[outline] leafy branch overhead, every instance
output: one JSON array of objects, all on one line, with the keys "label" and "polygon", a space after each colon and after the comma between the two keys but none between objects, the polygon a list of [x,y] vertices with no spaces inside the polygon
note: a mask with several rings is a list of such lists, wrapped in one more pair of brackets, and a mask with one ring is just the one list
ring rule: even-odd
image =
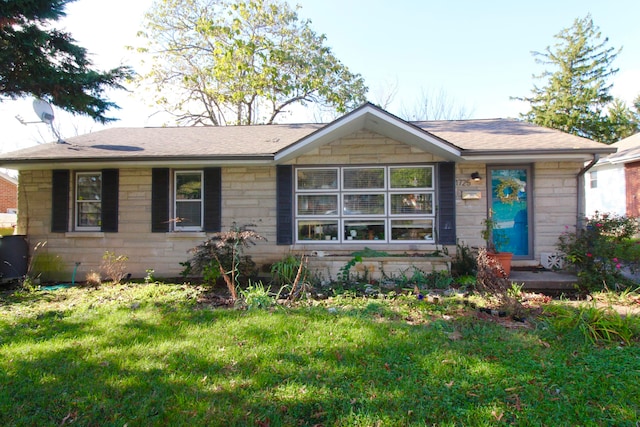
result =
[{"label": "leafy branch overhead", "polygon": [[211,125],[273,123],[296,105],[314,104],[341,114],[364,102],[367,89],[361,76],[353,73],[335,57],[330,48],[325,45],[326,36],[316,34],[310,27],[310,21],[300,19],[296,11],[282,0],[159,0],[146,15],[145,30],[139,34],[148,44],[143,50],[151,56],[151,69],[141,80],[150,81],[157,90],[155,100],[162,108],[176,116],[178,123],[190,125],[203,124]]},{"label": "leafy branch overhead", "polygon": [[4,0],[0,7],[0,97],[15,99],[31,95],[45,100],[71,113],[87,115],[96,121],[103,123],[115,120],[106,115],[109,110],[120,107],[105,98],[105,91],[110,88],[123,89],[122,82],[134,74],[130,67],[122,66],[103,72],[94,69],[85,49],[77,45],[71,35],[65,32],[52,28],[52,23],[65,16],[64,7],[73,0],[39,0],[27,2],[20,0]]}]

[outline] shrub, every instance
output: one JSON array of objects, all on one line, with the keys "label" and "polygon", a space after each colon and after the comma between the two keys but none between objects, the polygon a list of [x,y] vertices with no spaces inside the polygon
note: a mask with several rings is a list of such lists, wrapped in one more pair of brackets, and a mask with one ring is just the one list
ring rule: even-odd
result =
[{"label": "shrub", "polygon": [[637,256],[639,250],[632,250],[631,238],[640,230],[636,219],[612,214],[596,212],[592,218],[586,218],[585,226],[573,232],[567,231],[559,237],[557,248],[565,254],[566,260],[576,271],[578,276],[578,285],[581,291],[586,292],[610,288],[614,289],[627,283],[621,271],[624,266],[636,266],[639,258],[629,258]]},{"label": "shrub", "polygon": [[127,269],[126,262],[128,261],[128,257],[124,255],[116,255],[114,251],[105,251],[105,252],[102,258],[101,269],[106,277],[110,279],[114,284],[118,284],[125,278]]},{"label": "shrub", "polygon": [[350,272],[351,268],[355,266],[355,265],[363,260],[360,255],[354,255],[344,266],[340,268],[338,274],[337,278],[338,282],[342,284],[348,284],[351,280],[351,276]]},{"label": "shrub", "polygon": [[475,288],[480,294],[493,301],[501,308],[510,313],[516,315],[520,315],[524,309],[517,296],[514,292],[513,286],[511,282],[506,276],[502,267],[496,259],[487,255],[487,249],[481,247],[478,252],[478,256],[477,261],[478,269]]},{"label": "shrub", "polygon": [[557,332],[563,334],[577,331],[584,339],[592,344],[604,343],[611,344],[623,343],[628,345],[640,338],[640,319],[635,316],[622,316],[611,308],[599,308],[595,304],[589,305],[582,304],[577,309],[563,305],[549,305],[544,308],[544,313],[549,316],[548,321],[551,327]]},{"label": "shrub", "polygon": [[289,285],[293,284],[298,274],[298,270],[302,267],[301,275],[303,280],[308,274],[307,269],[303,262],[301,257],[296,256],[292,254],[286,255],[286,257],[272,265],[270,270],[272,278],[275,282],[281,285]]},{"label": "shrub", "polygon": [[237,299],[236,287],[240,284],[240,276],[248,279],[256,274],[256,267],[250,256],[244,255],[244,250],[251,245],[255,245],[255,240],[265,240],[259,234],[245,226],[239,227],[234,224],[229,231],[213,233],[209,239],[189,251],[192,255],[188,262],[183,264],[190,274],[203,274],[203,278],[209,283],[214,282],[221,276],[224,280],[233,300]]},{"label": "shrub", "polygon": [[269,294],[270,288],[265,288],[261,281],[253,283],[249,280],[249,285],[243,290],[239,292],[248,310],[255,309],[267,309],[274,305],[274,297]]},{"label": "shrub", "polygon": [[451,275],[455,278],[466,276],[474,276],[477,272],[477,252],[473,250],[463,242],[464,243],[457,242],[456,247],[456,253],[451,262]]},{"label": "shrub", "polygon": [[60,256],[50,252],[43,252],[47,242],[39,242],[34,246],[27,270],[27,276],[42,282],[58,280],[65,276],[65,267],[61,257]]},{"label": "shrub", "polygon": [[432,289],[446,289],[450,287],[453,282],[453,278],[449,272],[444,270],[439,271],[433,271],[425,276],[425,280],[427,285]]},{"label": "shrub", "polygon": [[86,276],[85,280],[86,286],[98,288],[101,284],[101,278],[100,273],[93,271],[91,271],[86,274]]}]

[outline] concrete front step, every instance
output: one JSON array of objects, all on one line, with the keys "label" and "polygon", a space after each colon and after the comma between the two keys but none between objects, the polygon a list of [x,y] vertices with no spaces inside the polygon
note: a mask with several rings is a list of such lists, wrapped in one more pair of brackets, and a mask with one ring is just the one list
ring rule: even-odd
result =
[{"label": "concrete front step", "polygon": [[577,276],[566,272],[559,272],[546,270],[532,271],[522,271],[512,270],[509,279],[512,283],[523,284],[524,290],[539,291],[547,290],[556,291],[573,291],[577,282]]}]

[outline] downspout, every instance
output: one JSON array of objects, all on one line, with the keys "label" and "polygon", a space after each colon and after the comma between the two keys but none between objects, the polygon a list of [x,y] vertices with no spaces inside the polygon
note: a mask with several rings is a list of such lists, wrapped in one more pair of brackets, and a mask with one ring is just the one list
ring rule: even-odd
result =
[{"label": "downspout", "polygon": [[593,159],[584,167],[580,171],[577,175],[577,187],[578,191],[577,196],[576,224],[577,230],[581,229],[583,224],[585,211],[585,190],[584,175],[599,161],[600,155],[598,154],[593,154]]}]

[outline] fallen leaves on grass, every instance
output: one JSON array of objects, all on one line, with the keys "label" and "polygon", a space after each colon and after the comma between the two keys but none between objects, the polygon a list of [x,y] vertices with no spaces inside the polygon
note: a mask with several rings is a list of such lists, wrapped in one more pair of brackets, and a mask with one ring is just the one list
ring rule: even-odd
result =
[{"label": "fallen leaves on grass", "polygon": [[447,336],[450,340],[455,341],[459,340],[463,338],[462,334],[458,331],[453,331],[455,332],[448,333]]}]

